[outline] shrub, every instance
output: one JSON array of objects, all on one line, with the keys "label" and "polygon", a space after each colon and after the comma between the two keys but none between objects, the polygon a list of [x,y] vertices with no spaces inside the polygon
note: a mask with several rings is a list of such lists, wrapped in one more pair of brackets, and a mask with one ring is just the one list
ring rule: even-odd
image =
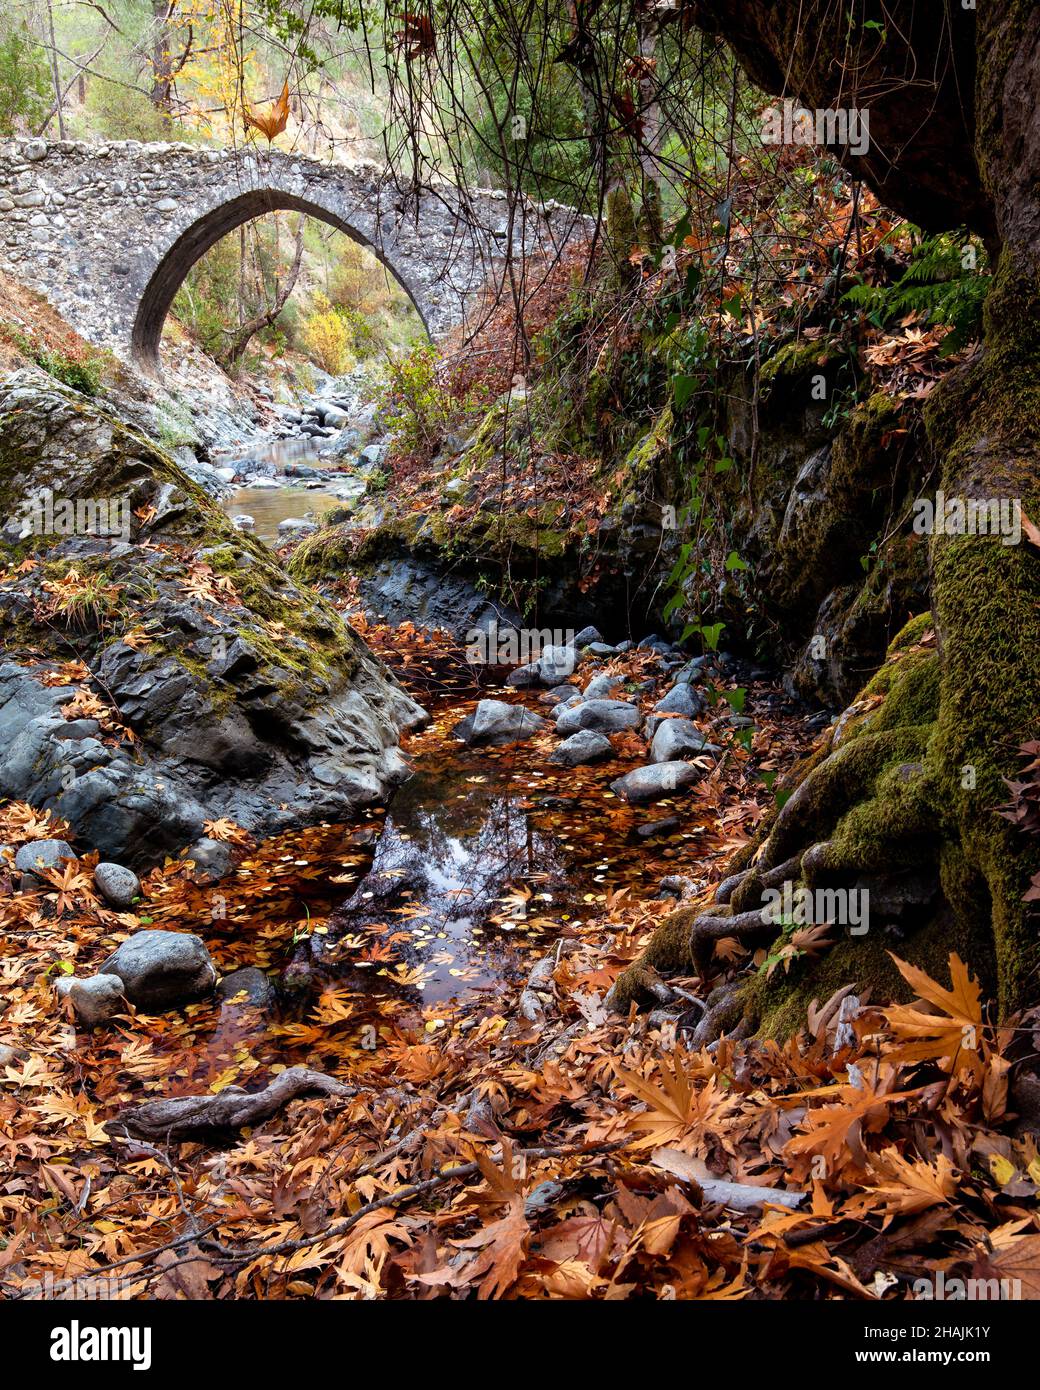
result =
[{"label": "shrub", "polygon": [[314,309],[304,322],[303,339],[310,354],[324,370],[335,376],[342,375],[354,365],[355,332],[351,312],[331,304],[326,296],[320,293],[315,296]]},{"label": "shrub", "polygon": [[459,409],[459,403],[437,379],[437,352],[430,343],[414,343],[407,355],[387,358],[384,380],[379,391],[379,404],[401,450],[406,453],[430,456],[437,450],[447,426]]},{"label": "shrub", "polygon": [[36,128],[41,124],[50,107],[50,81],[45,54],[22,23],[0,31],[0,136],[14,135],[22,127]]}]

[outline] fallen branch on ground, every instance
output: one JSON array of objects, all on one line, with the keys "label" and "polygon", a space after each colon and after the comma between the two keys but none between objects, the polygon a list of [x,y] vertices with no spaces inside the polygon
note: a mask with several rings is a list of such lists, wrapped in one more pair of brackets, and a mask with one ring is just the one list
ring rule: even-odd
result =
[{"label": "fallen branch on ground", "polygon": [[158,1140],[170,1142],[190,1141],[253,1126],[269,1118],[295,1097],[311,1092],[348,1098],[355,1094],[355,1089],[331,1077],[304,1067],[292,1067],[279,1074],[261,1091],[249,1093],[229,1089],[216,1095],[186,1096],[149,1102],[129,1108],[103,1127],[111,1136]]}]

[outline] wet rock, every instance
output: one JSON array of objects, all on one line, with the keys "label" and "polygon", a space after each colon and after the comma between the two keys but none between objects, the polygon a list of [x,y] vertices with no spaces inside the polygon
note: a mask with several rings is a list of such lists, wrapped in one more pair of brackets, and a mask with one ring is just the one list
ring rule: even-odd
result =
[{"label": "wet rock", "polygon": [[[25,370],[0,382],[0,454],[19,459],[19,488],[34,496],[47,486],[63,497],[126,498],[131,536],[48,535],[38,548],[54,566],[89,563],[101,572],[127,612],[148,610],[155,639],[143,649],[114,639],[110,623],[75,634],[76,655],[136,738],[133,746],[63,736],[60,708],[75,692],[42,686],[33,667],[0,662],[0,787],[4,795],[62,815],[105,860],[139,868],[198,840],[205,821],[226,817],[261,836],[327,820],[350,820],[358,808],[382,800],[408,776],[398,734],[425,717],[392,676],[317,592],[294,582],[266,549],[242,534],[166,453],[92,401]],[[227,646],[279,622],[278,640],[258,649],[256,667],[218,676],[207,669],[217,645]],[[41,567],[0,590],[0,622],[8,624],[40,602],[48,570]],[[197,566],[238,601],[207,604],[188,598],[184,585]],[[43,663],[68,657],[68,637],[41,624],[33,630]]]},{"label": "wet rock", "polygon": [[277,531],[280,538],[291,536],[301,536],[313,534],[319,529],[316,523],[305,518],[290,517],[284,519],[278,523]]},{"label": "wet rock", "polygon": [[693,764],[680,761],[673,761],[638,768],[610,784],[610,788],[620,799],[635,805],[644,804],[674,795],[704,776],[703,772]]},{"label": "wet rock", "polygon": [[99,973],[118,976],[123,983],[125,995],[136,1006],[147,1011],[156,1011],[197,1000],[212,992],[218,976],[206,946],[197,935],[180,932],[150,929],[138,932],[120,945],[100,968]]},{"label": "wet rock", "polygon": [[601,657],[607,657],[617,654],[619,650],[618,648],[609,644],[601,642],[594,642],[588,645],[587,651],[594,656]]},{"label": "wet rock", "polygon": [[538,715],[520,705],[513,705],[499,700],[481,700],[473,712],[454,727],[453,733],[468,745],[486,745],[499,746],[531,737],[546,726],[546,721]]},{"label": "wet rock", "polygon": [[250,966],[241,968],[228,974],[221,979],[217,987],[217,994],[223,1001],[231,1001],[238,995],[245,994],[244,1002],[253,1007],[264,1009],[271,1007],[276,999],[276,992],[273,984],[267,975],[257,967]]},{"label": "wet rock", "polygon": [[86,1027],[95,1027],[127,1011],[123,980],[113,973],[100,973],[94,976],[83,979],[72,977],[60,977],[56,983],[56,990],[60,997],[69,999],[80,1022]]},{"label": "wet rock", "polygon": [[570,767],[598,762],[613,757],[614,751],[609,739],[603,734],[589,729],[581,729],[564,740],[556,749],[550,758],[550,762]]},{"label": "wet rock", "polygon": [[230,873],[233,862],[233,852],[230,844],[207,837],[201,837],[185,852],[185,858],[193,861],[194,865],[192,873],[193,881],[200,884],[210,884],[218,882]]},{"label": "wet rock", "polygon": [[653,764],[665,763],[694,756],[703,751],[707,743],[706,735],[686,718],[664,719],[655,732],[651,746],[651,757]]},{"label": "wet rock", "polygon": [[633,705],[623,701],[607,699],[596,699],[586,701],[567,709],[561,714],[556,723],[557,732],[565,737],[582,729],[588,729],[603,733],[617,732],[636,728],[640,721],[639,710]]},{"label": "wet rock", "polygon": [[639,839],[646,840],[669,833],[678,827],[680,822],[678,817],[670,816],[638,826],[635,833]]},{"label": "wet rock", "polygon": [[109,904],[120,910],[128,909],[140,894],[141,885],[137,876],[132,870],[114,863],[102,862],[97,865],[94,871],[94,877],[96,885]]},{"label": "wet rock", "polygon": [[575,636],[573,640],[574,647],[578,649],[596,644],[605,645],[603,637],[595,627],[590,625],[580,630]]},{"label": "wet rock", "polygon": [[655,707],[655,714],[673,714],[691,718],[701,714],[706,706],[705,700],[699,693],[692,689],[689,683],[676,683]]}]

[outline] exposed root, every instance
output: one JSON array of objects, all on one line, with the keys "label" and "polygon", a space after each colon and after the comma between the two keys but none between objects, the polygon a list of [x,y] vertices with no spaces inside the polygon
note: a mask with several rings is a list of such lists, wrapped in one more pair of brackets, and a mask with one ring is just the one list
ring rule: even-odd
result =
[{"label": "exposed root", "polygon": [[112,1136],[171,1142],[193,1141],[228,1134],[247,1126],[251,1127],[269,1118],[295,1097],[312,1092],[346,1098],[355,1095],[355,1090],[332,1077],[304,1067],[292,1067],[279,1074],[261,1091],[249,1093],[228,1089],[216,1095],[185,1096],[149,1102],[129,1108],[103,1127]]}]

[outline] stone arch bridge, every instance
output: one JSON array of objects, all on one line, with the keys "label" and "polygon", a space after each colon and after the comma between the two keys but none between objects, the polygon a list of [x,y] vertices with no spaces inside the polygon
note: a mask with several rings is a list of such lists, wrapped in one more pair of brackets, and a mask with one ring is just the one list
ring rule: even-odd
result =
[{"label": "stone arch bridge", "polygon": [[0,144],[0,266],[43,293],[82,336],[145,368],[155,366],[163,323],[174,296],[190,267],[219,239],[243,223],[272,210],[298,210],[330,224],[371,249],[406,290],[434,341],[472,320],[486,285],[503,286],[507,262],[540,254],[553,256],[589,235],[592,221],[561,205],[524,202],[513,208],[501,192],[462,193],[449,184],[405,192],[379,166],[327,164],[273,150],[218,150],[184,144],[52,142],[22,139]]}]

